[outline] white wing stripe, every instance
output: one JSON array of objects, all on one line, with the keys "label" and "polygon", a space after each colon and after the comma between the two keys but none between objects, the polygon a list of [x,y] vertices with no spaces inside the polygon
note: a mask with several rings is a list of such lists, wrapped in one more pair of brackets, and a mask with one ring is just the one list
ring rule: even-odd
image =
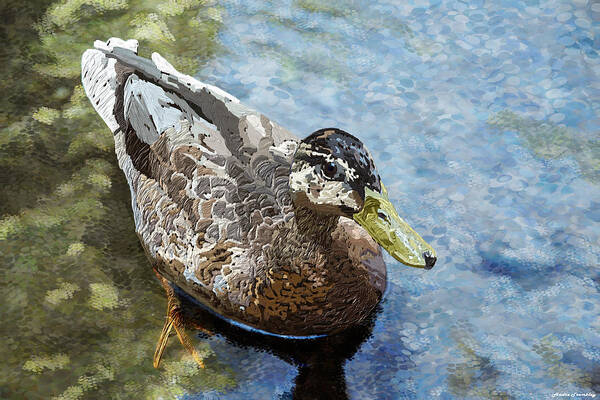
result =
[{"label": "white wing stripe", "polygon": [[116,60],[112,59],[107,59],[103,52],[91,49],[84,52],[82,59],[82,81],[85,92],[90,99],[94,108],[113,132],[117,130],[119,126],[113,114],[115,101],[114,90],[116,86],[116,76],[114,68]]}]

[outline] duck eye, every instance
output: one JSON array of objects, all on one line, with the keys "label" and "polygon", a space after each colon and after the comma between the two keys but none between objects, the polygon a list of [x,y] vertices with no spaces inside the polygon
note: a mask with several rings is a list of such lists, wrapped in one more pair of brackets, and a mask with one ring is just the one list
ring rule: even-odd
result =
[{"label": "duck eye", "polygon": [[333,178],[335,175],[337,171],[337,165],[333,162],[327,162],[322,165],[322,170],[324,175],[328,178]]}]

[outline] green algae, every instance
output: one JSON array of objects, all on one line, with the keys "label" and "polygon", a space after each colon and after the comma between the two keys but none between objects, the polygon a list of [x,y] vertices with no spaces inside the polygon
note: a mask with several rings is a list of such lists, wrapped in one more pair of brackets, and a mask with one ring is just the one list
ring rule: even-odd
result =
[{"label": "green algae", "polygon": [[110,284],[106,283],[91,283],[90,286],[90,291],[91,293],[89,301],[89,305],[93,308],[99,310],[103,310],[107,309],[109,310],[114,309],[120,306],[121,304],[119,297],[118,289],[114,286]]},{"label": "green algae", "polygon": [[37,121],[43,123],[47,125],[52,125],[54,121],[60,117],[60,111],[46,107],[41,107],[31,116]]},{"label": "green algae", "polygon": [[472,335],[473,327],[468,323],[459,323],[451,329],[450,336],[455,342],[461,353],[454,364],[449,364],[447,381],[448,387],[451,393],[458,398],[475,398],[499,400],[506,400],[512,398],[509,394],[498,388],[498,381],[501,375],[500,371],[495,367],[489,358],[478,353],[481,346]]},{"label": "green algae", "polygon": [[[282,68],[282,74],[281,79],[285,82],[298,80],[304,77],[307,72],[326,78],[343,86],[352,80],[355,73],[348,64],[347,60],[356,57],[355,49],[350,45],[344,43],[344,32],[328,31],[320,26],[308,26],[292,18],[278,15],[267,9],[263,9],[257,17],[266,20],[269,24],[282,26],[287,30],[292,30],[301,37],[302,41],[315,44],[305,50],[296,49],[292,52],[282,46],[272,42],[267,43],[255,38],[253,45],[267,58],[276,60]],[[372,11],[367,19],[357,13],[358,3],[353,0],[343,0],[331,2],[322,2],[311,0],[297,0],[292,3],[295,10],[310,14],[321,14],[330,18],[343,18],[350,25],[366,34],[371,32],[386,31],[391,35],[403,41],[407,50],[423,58],[425,62],[441,50],[441,45],[414,31],[410,28],[404,19],[388,14],[376,11]],[[321,47],[324,42],[328,43],[327,49]]]},{"label": "green algae", "polygon": [[545,336],[535,343],[532,347],[535,353],[539,356],[546,367],[547,375],[554,379],[554,388],[557,390],[570,384],[575,384],[584,387],[592,387],[592,378],[589,373],[583,370],[574,364],[563,362],[563,353],[560,349],[560,343],[558,338],[553,333]]},{"label": "green algae", "polygon": [[[3,322],[0,332],[5,342],[0,351],[0,398],[75,398],[170,398],[190,392],[208,390],[224,392],[236,385],[232,371],[221,364],[207,343],[196,342],[198,352],[206,358],[206,369],[199,369],[176,340],[168,347],[160,370],[152,368],[152,354],[163,324],[166,299],[140,246],[133,228],[128,187],[115,159],[112,135],[91,107],[80,84],[80,60],[82,52],[97,40],[116,36],[139,39],[142,55],[158,51],[185,72],[193,74],[199,66],[199,60],[208,60],[218,49],[215,39],[221,24],[219,7],[199,0],[64,0],[59,2],[36,1],[24,6],[6,2],[6,21],[2,29],[9,41],[2,52],[0,88],[7,93],[20,93],[0,98],[0,180],[4,187],[0,194],[0,259],[3,269],[0,297],[3,307]],[[162,35],[152,36],[158,28]],[[19,13],[9,11],[14,6]]]},{"label": "green algae", "polygon": [[49,304],[57,305],[63,301],[71,299],[76,291],[80,290],[79,286],[70,283],[62,283],[58,289],[50,290],[47,293],[45,298],[46,302],[51,303]]},{"label": "green algae", "polygon": [[30,371],[36,373],[40,373],[47,369],[52,371],[65,368],[69,364],[70,360],[66,354],[61,353],[51,356],[33,356],[23,364],[23,370]]},{"label": "green algae", "polygon": [[317,13],[322,13],[332,17],[346,17],[357,14],[356,7],[352,2],[340,2],[326,3],[313,0],[297,0],[295,6],[308,12]]},{"label": "green algae", "polygon": [[589,138],[571,128],[545,121],[539,121],[523,117],[509,110],[504,110],[491,116],[487,121],[488,125],[499,130],[516,132],[522,140],[525,147],[529,149],[537,156],[544,159],[557,159],[567,157],[573,157],[579,165],[583,177],[591,182],[596,183],[600,182],[600,142],[595,138]]}]

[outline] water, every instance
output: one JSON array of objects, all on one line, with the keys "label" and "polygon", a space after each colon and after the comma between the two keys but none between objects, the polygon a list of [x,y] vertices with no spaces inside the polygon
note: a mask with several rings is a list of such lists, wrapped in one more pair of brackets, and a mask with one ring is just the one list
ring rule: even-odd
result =
[{"label": "water", "polygon": [[[189,10],[177,17],[180,23],[197,17],[215,29],[203,31],[197,43],[162,12],[180,48],[150,37],[140,43],[172,59],[178,54],[201,56],[197,78],[218,85],[302,137],[322,127],[335,126],[357,135],[370,149],[397,211],[438,251],[438,265],[429,272],[404,267],[388,257],[389,285],[380,311],[356,333],[294,350],[294,346],[244,334],[200,315],[218,334],[198,337],[197,346],[207,357],[207,369],[198,371],[173,339],[160,372],[151,368],[152,349],[161,327],[165,302],[133,235],[125,187],[110,153],[110,141],[81,139],[81,132],[104,132],[91,112],[77,121],[72,107],[89,107],[82,99],[56,95],[30,107],[33,113],[42,105],[62,111],[60,119],[37,113],[37,118],[12,121],[2,133],[26,131],[47,150],[41,155],[29,155],[13,134],[11,153],[3,150],[3,162],[22,175],[20,160],[31,158],[34,178],[48,183],[48,189],[11,181],[10,189],[28,202],[4,206],[2,255],[11,285],[1,288],[7,316],[24,328],[6,327],[2,393],[44,397],[46,393],[67,398],[120,396],[253,399],[287,399],[317,390],[344,390],[351,399],[547,398],[554,393],[600,393],[600,140],[600,56],[600,4],[586,1],[455,1],[378,2],[374,3],[301,1],[293,2],[230,1]],[[112,36],[118,21],[132,21],[140,11],[134,5],[91,17],[101,27],[86,34]],[[90,19],[67,20],[54,31],[66,35],[90,26]],[[90,38],[82,36],[64,58],[71,61]],[[133,22],[118,33],[130,37],[145,33]],[[76,205],[64,204],[67,189],[81,194]],[[62,54],[46,42],[42,50]],[[74,130],[83,144],[74,147]],[[60,137],[60,143],[48,143],[47,137]]]}]

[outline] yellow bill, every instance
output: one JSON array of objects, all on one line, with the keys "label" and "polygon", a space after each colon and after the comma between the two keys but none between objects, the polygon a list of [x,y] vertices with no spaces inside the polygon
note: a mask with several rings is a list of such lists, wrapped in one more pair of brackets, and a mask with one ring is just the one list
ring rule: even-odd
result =
[{"label": "yellow bill", "polygon": [[353,215],[354,220],[360,224],[370,235],[381,246],[394,258],[404,264],[413,267],[431,269],[436,262],[436,254],[432,247],[426,242],[403,220],[399,217],[394,207],[389,200],[386,190],[382,183],[381,194],[365,187],[365,202],[361,211]]}]

